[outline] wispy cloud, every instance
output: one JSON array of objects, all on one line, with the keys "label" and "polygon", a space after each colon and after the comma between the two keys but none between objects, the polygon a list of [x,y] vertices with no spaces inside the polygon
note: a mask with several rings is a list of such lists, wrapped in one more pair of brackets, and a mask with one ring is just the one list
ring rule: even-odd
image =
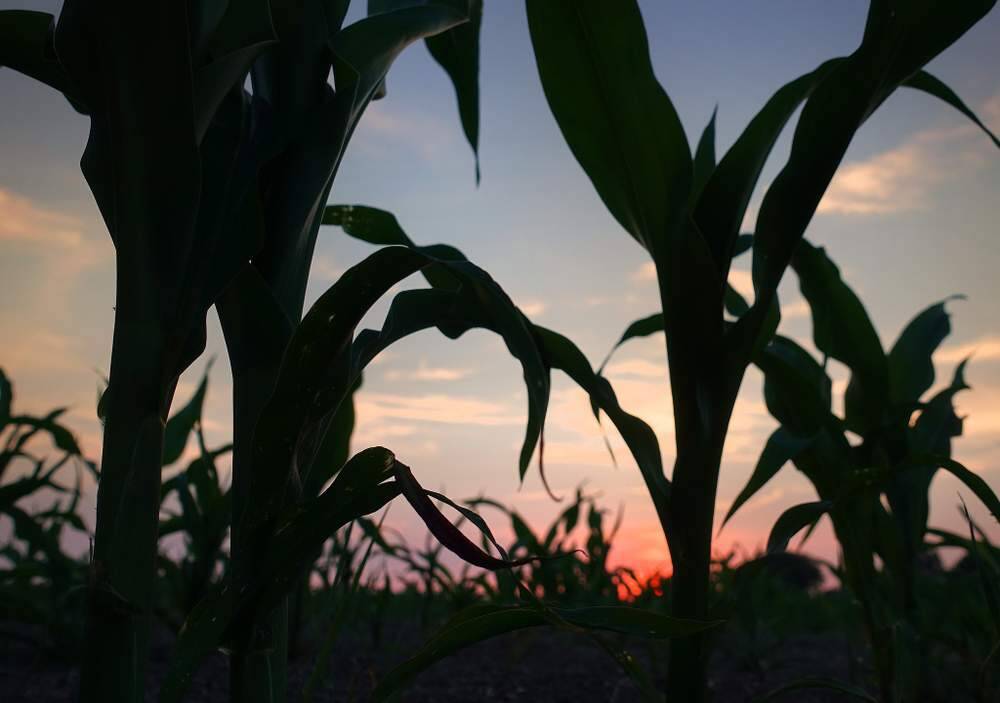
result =
[{"label": "wispy cloud", "polygon": [[456,381],[467,377],[473,373],[473,369],[465,368],[431,367],[422,362],[416,369],[409,370],[397,369],[389,370],[384,374],[384,378],[389,381],[395,381],[404,380],[426,382]]},{"label": "wispy cloud", "polygon": [[665,378],[667,371],[665,364],[657,363],[644,359],[635,358],[611,362],[606,369],[607,375],[612,377],[625,376],[629,376],[643,378],[654,378],[661,379]]},{"label": "wispy cloud", "polygon": [[1000,335],[988,335],[964,344],[950,345],[940,348],[934,355],[935,361],[948,363],[959,362],[971,356],[976,361],[995,361],[1000,360]]},{"label": "wispy cloud", "polygon": [[25,242],[41,245],[57,245],[75,248],[80,246],[83,241],[82,228],[79,219],[73,216],[49,210],[36,205],[32,200],[0,187],[0,241],[10,241]]},{"label": "wispy cloud", "polygon": [[525,422],[524,413],[499,404],[446,394],[406,395],[362,392],[358,397],[357,408],[360,424],[374,422],[385,419],[410,420],[436,423],[490,426],[519,425]]},{"label": "wispy cloud", "polygon": [[647,261],[638,267],[629,277],[635,282],[643,283],[656,281],[656,271],[655,264],[651,261]]},{"label": "wispy cloud", "polygon": [[[975,128],[967,123],[960,126],[920,131],[913,135],[899,146],[865,160],[844,164],[837,173],[818,208],[819,214],[876,215],[918,210],[929,205],[934,186],[951,177],[955,169],[942,167],[960,160],[973,165],[981,163],[981,141],[985,137]],[[985,102],[981,110],[986,122],[1000,123],[1000,94]]]},{"label": "wispy cloud", "polygon": [[518,305],[518,306],[523,313],[530,318],[540,316],[546,311],[547,307],[546,303],[539,301],[526,301]]}]

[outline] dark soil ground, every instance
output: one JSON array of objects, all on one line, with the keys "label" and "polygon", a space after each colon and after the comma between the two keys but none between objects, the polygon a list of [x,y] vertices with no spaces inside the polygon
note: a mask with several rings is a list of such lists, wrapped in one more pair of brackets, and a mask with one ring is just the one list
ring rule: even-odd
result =
[{"label": "dark soil ground", "polygon": [[[547,703],[629,703],[640,700],[637,688],[601,649],[584,639],[567,633],[539,629],[509,634],[472,647],[440,662],[416,679],[401,697],[401,702],[428,703],[542,702]],[[745,643],[721,642],[711,668],[715,703],[743,703],[792,680],[806,676],[835,678],[845,681],[862,676],[845,640],[834,635],[801,635],[772,644],[759,658],[734,653],[753,651]],[[32,642],[32,629],[0,624],[0,701],[7,703],[44,703],[74,700],[79,671]],[[313,698],[317,703],[367,701],[379,674],[404,658],[422,641],[416,628],[399,627],[385,635],[377,651],[368,635],[346,632],[335,654],[326,684]],[[194,703],[225,702],[228,687],[226,658],[220,653],[204,663],[187,699]],[[159,635],[151,655],[149,701],[156,701],[160,681],[165,674],[170,648],[170,636]],[[296,702],[314,664],[312,657],[302,656],[292,664],[289,702]],[[788,693],[780,700],[816,703],[852,700],[832,691],[814,690]],[[641,642],[628,649],[659,679],[650,650]],[[662,652],[654,658],[663,661]]]}]

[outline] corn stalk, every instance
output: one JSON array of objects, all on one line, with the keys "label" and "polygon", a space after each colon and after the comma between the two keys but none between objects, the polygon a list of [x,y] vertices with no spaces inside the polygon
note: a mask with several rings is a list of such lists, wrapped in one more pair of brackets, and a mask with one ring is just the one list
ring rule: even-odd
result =
[{"label": "corn stalk", "polygon": [[[952,91],[921,68],[957,40],[993,7],[994,1],[947,6],[932,2],[872,1],[861,45],[850,56],[834,59],[779,89],[716,164],[713,117],[693,155],[672,103],[653,73],[643,21],[636,2],[606,3],[595,0],[527,0],[528,20],[542,87],[565,140],[611,214],[655,262],[662,310],[632,325],[621,339],[664,330],[676,429],[674,469],[669,480],[651,457],[652,445],[644,429],[630,443],[658,513],[670,549],[674,572],[670,585],[673,615],[705,620],[709,609],[709,573],[716,492],[727,429],[745,370],[774,333],[779,317],[776,289],[807,226],[858,128],[900,86],[909,86],[943,99],[983,126]],[[765,193],[752,239],[754,302],[741,304],[726,284],[731,263],[740,241],[739,230],[762,168],[784,125],[802,105],[787,163]],[[707,700],[708,634],[699,633],[672,646],[667,687],[670,696],[695,703]],[[635,421],[619,418],[634,432]]]}]

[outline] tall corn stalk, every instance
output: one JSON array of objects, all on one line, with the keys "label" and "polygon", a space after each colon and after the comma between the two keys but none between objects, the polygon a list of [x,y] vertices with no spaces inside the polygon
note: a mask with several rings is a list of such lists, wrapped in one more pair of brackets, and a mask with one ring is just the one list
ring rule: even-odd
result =
[{"label": "tall corn stalk", "polygon": [[[277,365],[298,319],[321,210],[349,137],[396,55],[409,43],[466,22],[468,3],[387,6],[384,12],[341,31],[348,0],[286,2],[275,0],[130,3],[119,0],[67,0],[58,19],[44,13],[11,10],[0,13],[0,63],[59,89],[76,109],[91,118],[90,136],[81,165],[116,246],[116,310],[91,584],[88,655],[81,680],[81,698],[90,701],[139,701],[143,698],[154,572],[164,426],[179,375],[205,348],[205,312],[217,300],[234,364],[236,407],[234,506],[237,517],[246,511],[250,482],[247,458],[254,426],[275,381]],[[284,665],[281,605],[269,628],[277,645],[251,628],[235,649],[233,682],[236,699],[281,699]],[[234,578],[239,581],[247,569],[238,518],[234,530]],[[439,59],[451,73],[468,58],[463,54]],[[476,108],[461,94],[464,120],[471,125]],[[336,92],[326,81],[332,65],[338,83]],[[242,88],[248,73],[254,78],[253,94]],[[263,686],[257,672],[267,669],[270,683]],[[267,666],[255,666],[260,651]]]},{"label": "tall corn stalk", "polygon": [[[673,105],[652,71],[642,17],[634,0],[612,4],[595,0],[527,0],[528,19],[539,72],[548,103],[567,143],[612,215],[651,257],[656,267],[661,311],[633,324],[621,339],[664,330],[677,438],[672,477],[663,474],[654,439],[631,418],[611,416],[629,443],[641,469],[669,545],[674,572],[670,585],[673,615],[704,620],[708,616],[710,563],[715,503],[723,448],[734,405],[747,365],[768,342],[780,318],[776,290],[791,257],[858,128],[900,86],[916,87],[948,102],[979,123],[949,87],[920,69],[981,19],[996,3],[980,1],[947,5],[930,1],[873,0],[859,48],[848,56],[832,60],[779,89],[716,164],[713,121],[705,131],[693,156]],[[803,109],[794,134],[789,160],[764,195],[752,240],[754,296],[753,304],[741,306],[726,284],[731,261],[739,243],[739,230],[765,161],[784,125],[801,104]],[[670,697],[697,703],[707,700],[708,634],[700,633],[672,646],[667,687]],[[584,362],[576,366],[586,388],[600,390]],[[567,358],[576,354],[562,343]]]}]

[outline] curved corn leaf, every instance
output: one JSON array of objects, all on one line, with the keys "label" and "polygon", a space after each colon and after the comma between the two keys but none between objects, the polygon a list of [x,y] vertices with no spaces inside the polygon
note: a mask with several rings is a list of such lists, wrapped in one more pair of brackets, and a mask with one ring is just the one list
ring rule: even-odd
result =
[{"label": "curved corn leaf", "polygon": [[959,462],[948,457],[930,454],[919,454],[909,457],[907,463],[913,466],[930,466],[942,469],[950,473],[967,486],[988,509],[996,520],[1000,521],[1000,500],[986,481],[977,474],[969,469]]},{"label": "curved corn leaf", "polygon": [[788,462],[793,460],[802,451],[812,444],[813,438],[796,436],[784,427],[779,427],[770,436],[748,482],[734,500],[723,521],[720,530],[744,503],[754,495]]},{"label": "curved corn leaf", "polygon": [[371,448],[353,457],[338,478],[339,485],[331,486],[321,495],[300,505],[278,528],[263,554],[257,577],[244,584],[237,595],[229,586],[217,589],[203,599],[190,614],[179,633],[160,698],[162,703],[173,703],[181,701],[202,658],[221,644],[234,624],[245,620],[252,609],[267,610],[280,600],[308,565],[317,550],[335,531],[358,517],[375,512],[399,494],[401,490],[393,483],[384,481],[390,477],[395,460],[391,452],[382,448]]},{"label": "curved corn leaf", "polygon": [[438,260],[422,249],[389,247],[376,252],[349,270],[319,298],[298,327],[286,351],[275,390],[258,424],[255,436],[257,448],[254,458],[262,470],[253,472],[255,483],[252,489],[256,507],[247,517],[251,524],[262,525],[273,519],[282,501],[295,453],[305,432],[335,411],[353,384],[351,349],[355,327],[371,306],[391,287],[408,276],[430,265],[444,266],[464,284],[455,295],[489,323],[505,340],[524,367],[529,400],[529,428],[520,456],[520,470],[523,477],[539,437],[548,399],[549,386],[548,375],[532,335],[523,317],[503,291],[488,274],[469,262]]},{"label": "curved corn leaf", "polygon": [[[383,210],[363,205],[332,205],[325,208],[322,221],[322,225],[332,225],[341,227],[345,233],[359,240],[376,245],[398,245],[412,247],[418,246],[404,231],[393,214]],[[420,272],[430,285],[436,288],[455,289],[461,284],[454,276],[441,267],[428,266]],[[466,260],[465,254],[453,247],[445,244],[436,244],[425,248],[438,258],[452,260]]]},{"label": "curved corn leaf", "polygon": [[904,86],[919,90],[938,98],[952,106],[976,124],[992,141],[1000,149],[1000,141],[997,137],[975,114],[949,86],[928,72],[922,70],[917,72],[901,84]]},{"label": "curved corn leaf", "polygon": [[767,552],[772,553],[786,550],[790,541],[795,534],[813,524],[834,507],[832,501],[819,501],[799,504],[788,509],[781,514],[772,528],[767,543]]},{"label": "curved corn leaf", "polygon": [[421,672],[436,662],[470,645],[504,634],[527,628],[548,625],[564,628],[568,625],[585,631],[600,630],[659,639],[687,636],[717,626],[716,622],[706,623],[667,617],[654,612],[625,606],[607,606],[573,609],[549,608],[543,609],[534,605],[497,606],[483,604],[468,608],[454,617],[409,660],[391,671],[380,681],[373,696],[374,701],[385,700]]},{"label": "curved corn leaf", "polygon": [[625,343],[631,339],[649,336],[653,334],[665,331],[665,322],[662,312],[658,312],[636,320],[629,325],[607,355],[597,371],[598,374],[601,374],[616,350]]},{"label": "curved corn leaf", "polygon": [[877,333],[858,297],[842,279],[838,267],[831,261],[822,247],[813,247],[807,240],[801,240],[790,262],[800,281],[800,288],[812,311],[814,343],[821,352],[845,364],[851,371],[851,379],[845,395],[845,419],[849,429],[862,434],[881,423],[887,405],[889,389],[888,362]]},{"label": "curved corn leaf", "polygon": [[657,256],[667,255],[665,245],[679,223],[691,189],[692,163],[686,136],[672,103],[654,75],[649,56],[647,38],[639,8],[634,0],[625,0],[611,4],[598,0],[527,0],[528,23],[542,87],[551,110],[570,149],[586,173],[611,214],[634,239]]},{"label": "curved corn leaf", "polygon": [[753,235],[750,233],[744,233],[738,235],[735,241],[732,257],[735,258],[751,250],[753,243]]},{"label": "curved corn leaf", "polygon": [[333,67],[338,93],[350,96],[345,108],[343,124],[347,126],[346,134],[350,135],[361,113],[374,96],[385,77],[392,63],[402,50],[414,41],[446,31],[469,20],[465,13],[441,4],[428,4],[401,8],[369,16],[345,28],[332,38],[330,44],[336,58]]},{"label": "curved corn leaf", "polygon": [[21,10],[0,10],[0,67],[6,66],[37,80],[63,93],[76,108],[82,105],[68,74],[63,68],[55,54],[53,44],[54,17],[49,13]]},{"label": "curved corn leaf", "polygon": [[824,689],[836,691],[869,703],[880,703],[877,699],[859,687],[832,679],[821,677],[808,677],[785,684],[761,697],[754,699],[754,703],[765,703],[783,697],[787,693],[807,689]]},{"label": "curved corn leaf", "polygon": [[655,433],[647,423],[622,409],[610,384],[604,377],[594,372],[585,356],[572,341],[556,332],[536,325],[535,330],[547,364],[552,368],[563,371],[582,389],[589,394],[591,406],[604,412],[616,427],[629,449],[640,471],[662,523],[669,524],[669,512],[670,482],[665,475],[659,445]]},{"label": "curved corn leaf", "polygon": [[[491,570],[495,570],[523,565],[534,561],[533,557],[516,560],[493,557],[479,547],[467,537],[436,508],[424,489],[417,482],[408,468],[397,461],[394,467],[396,481],[403,495],[440,544],[470,564]],[[480,525],[492,543],[497,544],[485,524],[473,514],[475,523]],[[448,503],[461,510],[457,505],[448,501]]]},{"label": "curved corn leaf", "polygon": [[891,398],[893,403],[900,404],[915,403],[933,385],[935,374],[932,358],[933,354],[951,331],[950,317],[945,308],[945,303],[963,296],[952,296],[929,307],[912,319],[903,330],[888,355]]}]

